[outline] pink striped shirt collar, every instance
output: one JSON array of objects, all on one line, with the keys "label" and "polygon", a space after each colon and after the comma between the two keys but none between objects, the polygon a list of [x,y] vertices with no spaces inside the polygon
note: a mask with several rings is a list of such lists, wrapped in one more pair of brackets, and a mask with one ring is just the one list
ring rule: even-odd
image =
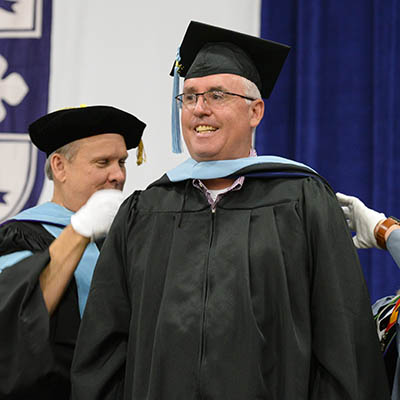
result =
[{"label": "pink striped shirt collar", "polygon": [[[200,179],[193,179],[193,186],[197,188],[203,192],[207,199],[207,200],[211,207],[212,211],[215,211],[216,205],[225,194],[231,191],[241,190],[245,177],[241,176],[234,181],[232,185],[219,191],[214,201],[211,192]],[[256,150],[252,148],[250,151],[249,157],[256,157],[257,155]]]}]

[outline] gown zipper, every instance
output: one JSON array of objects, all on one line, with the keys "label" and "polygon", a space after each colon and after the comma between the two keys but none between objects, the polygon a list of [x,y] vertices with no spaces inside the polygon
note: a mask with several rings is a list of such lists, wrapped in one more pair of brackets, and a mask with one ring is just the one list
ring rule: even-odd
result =
[{"label": "gown zipper", "polygon": [[198,373],[198,392],[200,396],[200,400],[202,398],[201,391],[201,372],[202,366],[204,362],[206,348],[206,328],[207,318],[206,311],[208,299],[209,291],[209,270],[210,252],[212,245],[214,236],[215,224],[215,215],[216,209],[212,207],[211,212],[211,231],[208,250],[207,261],[205,267],[203,283],[203,299],[202,304],[203,304],[201,320],[200,343],[199,350]]}]

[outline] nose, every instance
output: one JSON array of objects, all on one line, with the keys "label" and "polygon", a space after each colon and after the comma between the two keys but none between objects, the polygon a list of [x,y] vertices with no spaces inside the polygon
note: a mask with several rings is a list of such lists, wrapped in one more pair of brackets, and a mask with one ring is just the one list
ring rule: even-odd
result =
[{"label": "nose", "polygon": [[197,98],[197,100],[194,106],[193,112],[196,116],[203,115],[207,115],[211,114],[211,109],[207,103],[205,99],[204,95],[198,95]]},{"label": "nose", "polygon": [[122,166],[117,162],[111,166],[109,171],[108,180],[115,185],[115,187],[122,190],[123,187],[126,179],[126,171],[125,166]]}]

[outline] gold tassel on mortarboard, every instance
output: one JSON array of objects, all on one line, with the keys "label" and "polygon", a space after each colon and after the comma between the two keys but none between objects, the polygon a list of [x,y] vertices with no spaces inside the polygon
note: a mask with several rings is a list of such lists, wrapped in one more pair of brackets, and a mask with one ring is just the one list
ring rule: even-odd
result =
[{"label": "gold tassel on mortarboard", "polygon": [[141,139],[138,146],[136,154],[137,160],[137,165],[141,165],[142,163],[146,161],[146,155],[144,149],[143,141]]}]

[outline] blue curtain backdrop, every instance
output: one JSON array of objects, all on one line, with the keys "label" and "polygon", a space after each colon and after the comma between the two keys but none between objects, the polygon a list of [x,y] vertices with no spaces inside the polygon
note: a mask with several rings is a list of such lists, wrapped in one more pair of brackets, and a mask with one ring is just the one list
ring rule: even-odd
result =
[{"label": "blue curtain backdrop", "polygon": [[[266,113],[263,123],[257,130],[256,147],[259,154],[276,154],[308,164],[315,169],[330,182],[334,190],[359,197],[371,208],[400,217],[400,0],[328,0],[320,1],[298,0],[262,0],[261,37],[285,43],[292,47],[281,75],[270,99],[266,101]],[[400,287],[400,271],[387,252],[379,250],[360,250],[359,253],[372,301],[386,295],[395,293]]]}]

